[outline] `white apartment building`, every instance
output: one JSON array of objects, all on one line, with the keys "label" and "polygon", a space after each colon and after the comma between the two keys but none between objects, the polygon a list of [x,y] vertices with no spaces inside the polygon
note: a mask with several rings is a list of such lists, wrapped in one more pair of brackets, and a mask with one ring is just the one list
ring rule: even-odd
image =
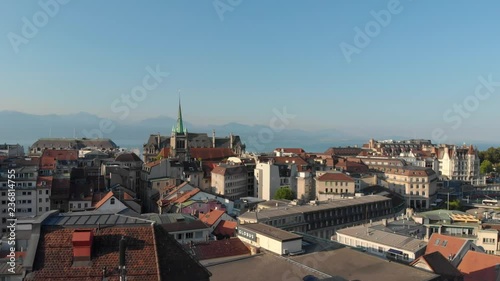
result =
[{"label": "white apartment building", "polygon": [[[0,171],[0,196],[1,210],[0,217],[1,221],[0,226],[3,235],[7,234],[8,219],[13,217],[10,214],[9,205],[7,204],[11,203],[9,193],[15,190],[15,218],[28,217],[32,217],[37,215],[37,209],[38,195],[36,187],[37,182],[38,168],[34,166],[27,166],[25,167],[20,167],[10,168]],[[10,184],[14,184],[13,189],[9,187],[9,174],[15,174],[14,178],[10,177],[14,182],[10,182]],[[15,173],[8,173],[13,170]],[[43,195],[40,198],[46,199]]]},{"label": "white apartment building", "polygon": [[440,175],[446,177],[451,180],[457,180],[474,182],[480,179],[480,161],[477,150],[472,147],[472,145],[468,147],[464,146],[460,147],[453,145],[442,145],[437,148]]}]

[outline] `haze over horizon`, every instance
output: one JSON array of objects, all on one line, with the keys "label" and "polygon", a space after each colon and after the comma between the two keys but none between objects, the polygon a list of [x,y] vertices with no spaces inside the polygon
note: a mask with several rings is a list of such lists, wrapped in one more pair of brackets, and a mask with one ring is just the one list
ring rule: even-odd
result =
[{"label": "haze over horizon", "polygon": [[[38,115],[56,114],[61,115],[83,112],[122,123],[138,123],[142,120],[162,116],[173,118],[177,115],[178,93],[180,88],[184,120],[202,127],[232,123],[268,126],[277,111],[285,110],[295,117],[286,125],[286,129],[299,129],[307,131],[338,130],[354,136],[397,136],[438,140],[444,133],[446,141],[456,143],[478,141],[496,143],[500,136],[497,126],[500,84],[499,38],[493,35],[500,21],[496,14],[500,6],[498,1],[471,2],[392,1],[319,1],[315,3],[292,1],[243,1],[220,15],[212,1],[194,4],[190,1],[126,2],[115,0],[105,1],[71,1],[58,7],[57,12],[24,43],[13,45],[12,34],[22,37],[26,20],[33,23],[34,15],[44,10],[39,3],[8,0],[0,2],[0,33],[5,35],[0,42],[0,111],[15,111]],[[153,75],[150,83],[158,84],[149,90],[143,100],[128,104],[122,97],[143,84],[145,75]],[[380,30],[368,38],[367,26],[378,20]],[[357,44],[361,39],[358,28],[368,40],[363,46]],[[357,50],[348,56],[344,53],[347,45]],[[482,91],[484,99],[474,98],[482,84]]]}]

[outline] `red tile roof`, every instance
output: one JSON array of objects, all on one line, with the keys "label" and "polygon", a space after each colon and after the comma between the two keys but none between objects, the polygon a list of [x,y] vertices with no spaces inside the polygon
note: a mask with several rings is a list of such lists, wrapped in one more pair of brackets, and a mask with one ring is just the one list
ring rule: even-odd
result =
[{"label": "red tile roof", "polygon": [[200,214],[200,220],[206,224],[210,226],[214,225],[225,213],[225,211],[219,210],[214,210],[210,212],[205,214]]},{"label": "red tile roof", "polygon": [[444,257],[449,258],[451,254],[452,257],[456,255],[464,245],[467,241],[466,239],[434,233],[433,233],[428,242],[425,254],[429,254],[437,251],[441,253]]},{"label": "red tile roof", "polygon": [[221,235],[233,237],[235,234],[235,230],[237,226],[237,222],[231,221],[221,220],[220,222],[215,229],[214,232],[215,235]]},{"label": "red tile roof", "polygon": [[242,165],[223,165],[219,166],[216,166],[212,171],[212,173],[220,175],[228,176],[231,175],[243,174],[247,175],[248,173],[246,166]]},{"label": "red tile roof", "polygon": [[159,156],[163,158],[168,158],[170,154],[170,148],[162,148],[158,156]]},{"label": "red tile roof", "polygon": [[194,249],[195,257],[199,260],[206,260],[218,258],[229,257],[244,255],[250,255],[250,251],[248,247],[238,238],[232,238],[228,239],[213,241],[206,243],[200,243],[195,245]]},{"label": "red tile roof", "polygon": [[194,188],[193,190],[183,193],[181,196],[172,201],[173,204],[183,203],[187,201],[192,197],[201,191],[199,188]]},{"label": "red tile roof", "polygon": [[275,163],[278,164],[290,164],[294,163],[297,165],[308,165],[308,163],[302,158],[297,156],[295,157],[273,157]]},{"label": "red tile roof", "polygon": [[500,263],[500,256],[496,256],[478,252],[474,251],[468,251],[462,260],[458,267],[458,268],[464,275],[464,281],[479,281],[494,280],[498,280],[499,273],[497,268]]},{"label": "red tile roof", "polygon": [[73,267],[73,255],[72,234],[75,229],[50,226],[43,226],[32,273],[27,276],[25,280],[58,280],[101,281],[103,276],[103,269],[106,268],[108,280],[118,280],[119,273],[117,269],[119,262],[119,241],[123,236],[127,240],[126,263],[128,280],[143,280],[147,281],[170,280],[189,281],[193,280],[208,281],[211,274],[186,253],[178,243],[159,226],[139,226],[102,228],[96,232],[93,240],[92,261],[90,266]]},{"label": "red tile roof", "polygon": [[321,181],[341,181],[345,182],[346,181],[350,182],[354,182],[354,179],[342,173],[325,173],[316,180]]},{"label": "red tile roof", "polygon": [[191,157],[196,159],[207,160],[221,160],[229,157],[233,157],[237,155],[229,148],[191,148],[190,151]]},{"label": "red tile roof", "polygon": [[107,202],[110,198],[114,196],[113,192],[111,191],[110,191],[103,197],[102,198],[102,199],[96,203],[94,207],[96,208],[94,209],[98,209],[99,208]]}]

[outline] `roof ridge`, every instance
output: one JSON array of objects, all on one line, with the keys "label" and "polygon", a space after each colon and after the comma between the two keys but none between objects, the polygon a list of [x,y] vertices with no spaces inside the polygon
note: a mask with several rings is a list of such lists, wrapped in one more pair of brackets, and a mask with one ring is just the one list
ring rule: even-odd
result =
[{"label": "roof ridge", "polygon": [[155,224],[154,221],[151,225],[151,229],[153,237],[153,241],[155,256],[155,261],[157,266],[156,266],[158,281],[161,281],[161,279],[160,265],[158,253],[159,250],[157,245],[156,238]]}]

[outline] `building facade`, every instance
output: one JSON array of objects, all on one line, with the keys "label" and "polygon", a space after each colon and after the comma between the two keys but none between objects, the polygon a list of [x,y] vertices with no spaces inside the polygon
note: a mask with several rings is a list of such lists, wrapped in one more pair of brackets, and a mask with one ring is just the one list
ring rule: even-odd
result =
[{"label": "building facade", "polygon": [[213,191],[217,194],[223,195],[232,200],[239,199],[240,197],[244,197],[248,195],[248,171],[246,165],[226,164],[220,164],[212,170],[211,177],[211,184]]},{"label": "building facade", "polygon": [[342,199],[322,202],[314,201],[309,204],[303,205],[295,205],[291,203],[287,206],[247,212],[239,216],[239,220],[240,224],[254,223],[261,222],[288,231],[296,231],[305,233],[322,238],[328,239],[335,234],[336,230],[368,221],[393,216],[392,200],[386,197],[375,195],[366,196],[349,199]]},{"label": "building facade", "polygon": [[427,168],[412,166],[403,166],[405,167],[391,168],[385,168],[382,170],[385,175],[382,185],[389,188],[389,189],[402,195],[407,201],[411,208],[422,209],[427,209],[436,197],[438,176],[431,168]]},{"label": "building facade", "polygon": [[319,200],[327,200],[330,198],[338,197],[344,195],[352,195],[356,192],[355,187],[355,180],[349,176],[340,172],[328,172],[324,173],[317,172],[316,181],[316,197]]},{"label": "building facade", "polygon": [[477,150],[471,145],[468,147],[464,146],[460,147],[453,145],[442,145],[437,148],[440,175],[446,177],[450,180],[458,180],[472,182],[476,181],[480,179],[480,161]]},{"label": "building facade", "polygon": [[169,149],[169,156],[187,161],[190,157],[189,150],[191,148],[227,148],[232,150],[237,155],[241,155],[245,150],[245,146],[242,142],[239,136],[233,135],[232,133],[227,137],[216,137],[214,130],[212,133],[212,137],[210,137],[205,133],[189,133],[183,124],[181,104],[179,103],[177,122],[173,127],[170,136],[162,136],[159,134],[151,134],[147,142],[143,147],[143,156],[146,163],[157,160],[157,157],[164,148]]}]

